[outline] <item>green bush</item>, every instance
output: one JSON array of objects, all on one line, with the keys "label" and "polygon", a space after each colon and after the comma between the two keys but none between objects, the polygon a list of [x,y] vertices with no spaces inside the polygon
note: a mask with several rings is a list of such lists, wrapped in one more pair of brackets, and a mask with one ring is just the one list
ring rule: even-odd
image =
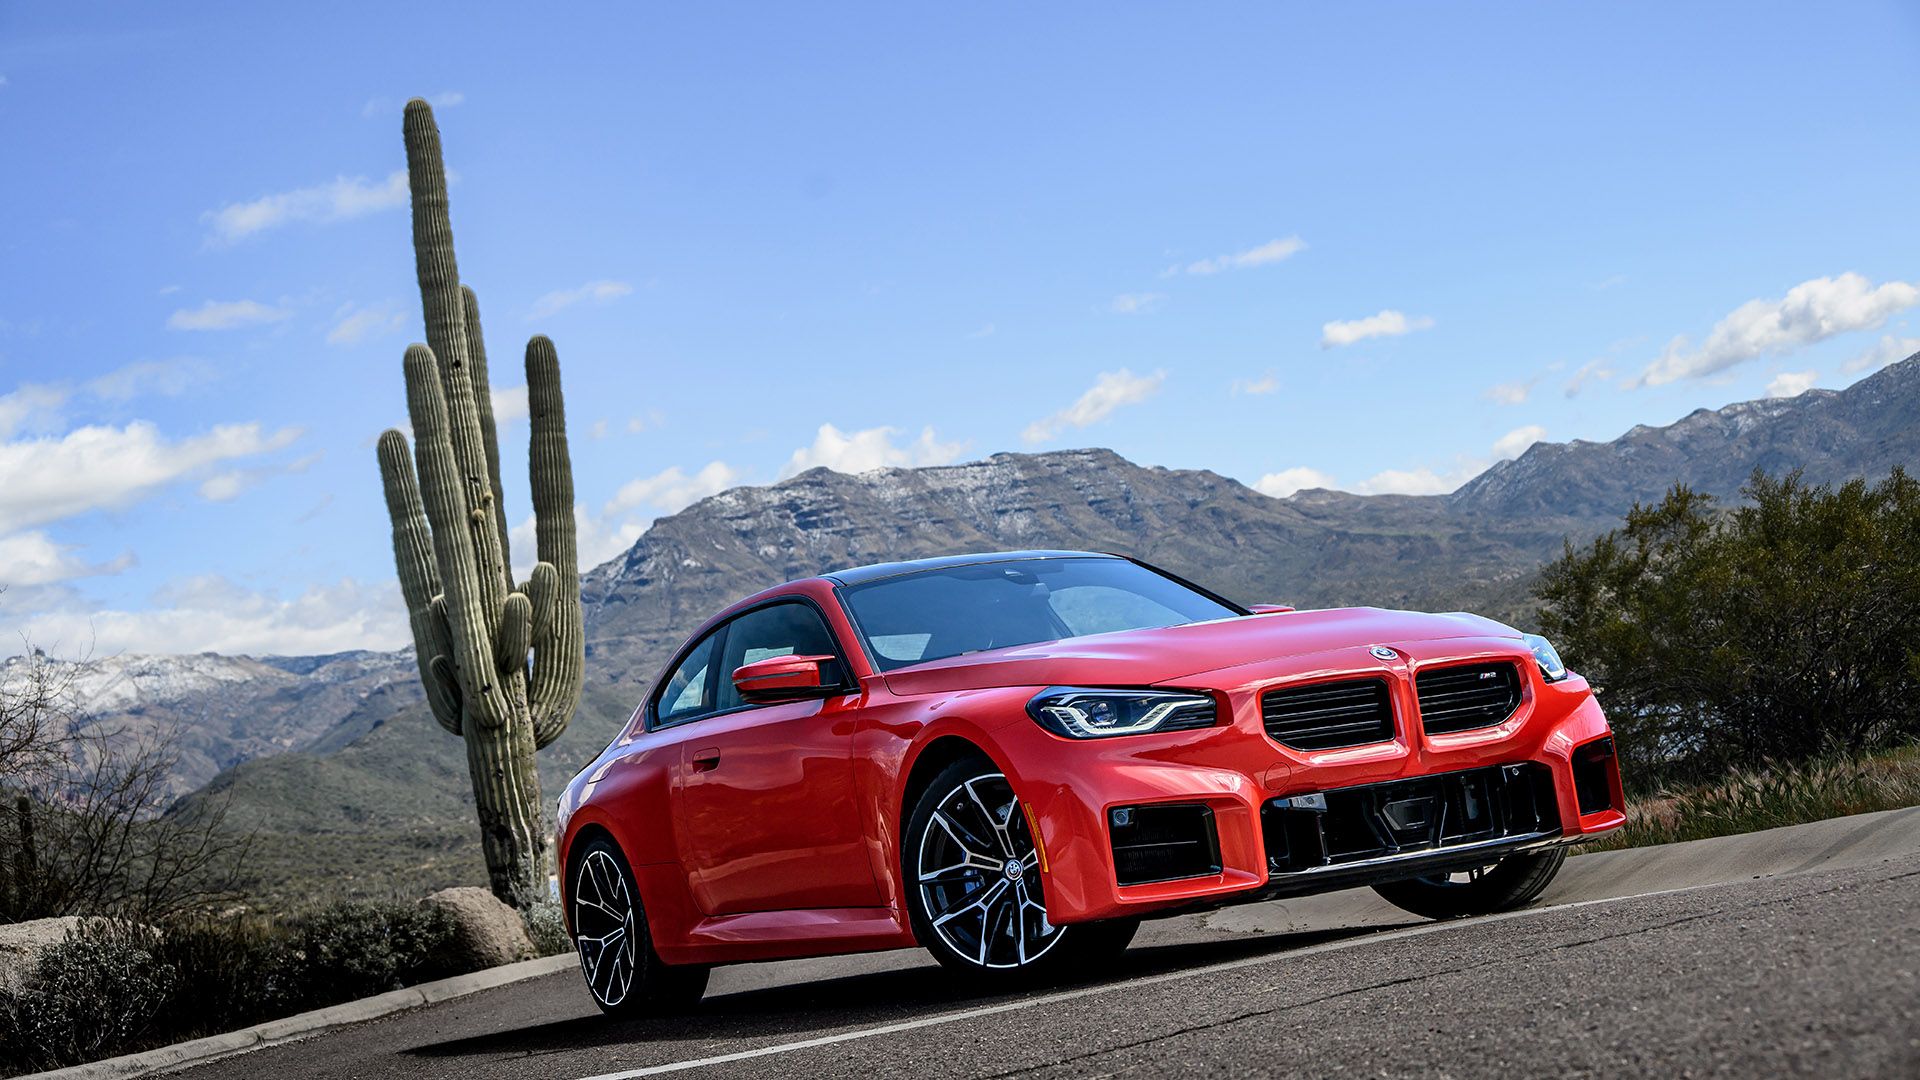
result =
[{"label": "green bush", "polygon": [[449,961],[456,926],[447,911],[392,902],[342,902],[320,909],[300,919],[296,927],[304,959],[302,978],[309,1008],[354,999],[460,973]]},{"label": "green bush", "polygon": [[1678,486],[1658,506],[1633,508],[1622,527],[1546,567],[1536,591],[1544,602],[1540,622],[1570,663],[1596,686],[1615,729],[1627,783],[1641,793],[1665,784],[1709,781],[1730,771],[1876,752],[1920,736],[1920,643],[1911,630],[1920,623],[1920,484],[1898,469],[1876,486],[1857,479],[1836,488],[1803,485],[1796,474],[1774,479],[1756,471],[1744,492],[1750,504],[1721,512],[1709,497]]},{"label": "green bush", "polygon": [[158,934],[150,928],[102,919],[84,923],[79,930],[43,953],[23,989],[0,992],[0,1064],[12,1072],[62,1067],[113,1055],[148,1037],[178,992],[178,971],[160,955]]},{"label": "green bush", "polygon": [[156,929],[98,919],[47,952],[19,990],[0,992],[0,1073],[30,1071],[79,1063],[221,1032],[464,972],[453,962],[455,925],[445,910],[395,902],[347,901],[286,917],[203,913],[172,919]]},{"label": "green bush", "polygon": [[537,955],[542,957],[562,954],[572,951],[574,947],[565,925],[563,914],[559,904],[543,902],[535,904],[524,913],[525,922]]}]

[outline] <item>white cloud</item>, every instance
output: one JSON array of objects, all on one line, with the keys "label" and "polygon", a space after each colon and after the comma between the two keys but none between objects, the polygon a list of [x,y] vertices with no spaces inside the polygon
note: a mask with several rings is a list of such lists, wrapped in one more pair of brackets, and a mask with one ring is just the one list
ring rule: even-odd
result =
[{"label": "white cloud", "polygon": [[1782,298],[1748,300],[1716,324],[1703,344],[1695,349],[1684,336],[1675,337],[1660,356],[1642,372],[1633,385],[1656,385],[1715,374],[1762,355],[1783,354],[1843,333],[1877,328],[1893,315],[1920,302],[1920,285],[1893,280],[1877,287],[1858,273],[1845,273],[1835,277],[1816,278],[1794,286]]},{"label": "white cloud", "polygon": [[632,293],[633,289],[629,283],[612,280],[598,280],[586,283],[576,288],[550,292],[538,298],[534,303],[529,315],[530,320],[548,317],[560,311],[585,301],[604,303]]},{"label": "white cloud", "polygon": [[523,386],[491,389],[492,406],[496,427],[503,427],[525,419],[529,414],[528,387]]},{"label": "white cloud", "polygon": [[1165,273],[1169,276],[1182,273],[1197,275],[1210,275],[1224,271],[1254,268],[1282,261],[1305,249],[1308,245],[1296,235],[1274,240],[1240,252],[1222,255],[1169,268]]},{"label": "white cloud", "polygon": [[287,318],[292,313],[283,308],[269,306],[252,300],[214,301],[209,300],[197,309],[177,309],[169,318],[167,326],[174,330],[205,331],[222,330],[274,322]]},{"label": "white cloud", "polygon": [[673,513],[699,500],[718,493],[734,485],[739,476],[738,471],[724,462],[716,460],[711,462],[692,475],[675,466],[649,477],[636,478],[623,485],[605,507],[602,513],[611,515],[646,506],[664,513]]},{"label": "white cloud", "polygon": [[1093,386],[1065,409],[1031,424],[1022,434],[1027,443],[1039,443],[1053,439],[1068,429],[1082,429],[1107,418],[1119,408],[1144,401],[1157,393],[1165,378],[1164,372],[1156,372],[1149,376],[1134,376],[1128,368],[1099,374]]},{"label": "white cloud", "polygon": [[1350,345],[1369,338],[1398,336],[1432,327],[1435,321],[1429,317],[1409,317],[1400,311],[1388,309],[1369,317],[1346,321],[1331,321],[1323,324],[1322,348],[1329,348]]},{"label": "white cloud", "polygon": [[1109,311],[1120,314],[1134,314],[1145,313],[1154,309],[1166,298],[1164,293],[1146,292],[1116,295],[1109,304]]},{"label": "white cloud", "polygon": [[132,363],[89,380],[82,386],[86,393],[101,400],[124,402],[147,394],[177,395],[194,383],[208,377],[209,371],[205,364],[191,358],[165,361],[145,361]]},{"label": "white cloud", "polygon": [[406,170],[395,170],[381,182],[371,182],[363,177],[339,177],[328,183],[264,196],[248,202],[233,203],[201,215],[210,228],[209,242],[230,244],[256,233],[294,222],[330,223],[407,205],[409,195]]},{"label": "white cloud", "polygon": [[1614,372],[1609,360],[1603,357],[1589,361],[1574,372],[1565,386],[1564,394],[1569,399],[1578,397],[1590,382],[1597,380],[1606,380],[1613,377]]},{"label": "white cloud", "polygon": [[348,577],[330,585],[314,585],[291,599],[242,587],[216,574],[174,581],[153,594],[153,607],[145,610],[100,610],[78,601],[8,620],[6,640],[16,644],[22,635],[47,648],[90,645],[94,655],[204,652],[263,655],[315,655],[355,649],[398,649],[411,641],[398,584],[390,581],[370,588]]},{"label": "white cloud", "polygon": [[[644,511],[672,514],[695,502],[735,486],[740,476],[735,468],[717,459],[690,475],[677,465],[652,476],[635,478],[622,486],[597,514],[577,503],[575,513],[578,554],[582,569],[596,566],[623,553],[642,535],[655,516]],[[510,530],[510,546],[516,557],[515,577],[524,579],[530,572],[537,549],[536,521],[531,515]]]},{"label": "white cloud", "polygon": [[1238,395],[1263,396],[1276,392],[1281,384],[1274,373],[1270,372],[1256,380],[1236,379],[1231,385],[1231,394]]},{"label": "white cloud", "polygon": [[1276,498],[1286,498],[1303,489],[1316,488],[1333,488],[1336,484],[1335,478],[1324,472],[1308,467],[1295,467],[1263,475],[1253,486],[1256,490]]},{"label": "white cloud", "polygon": [[817,467],[825,467],[837,472],[852,474],[890,467],[914,467],[947,464],[957,459],[967,448],[962,442],[946,443],[939,442],[932,428],[927,426],[912,443],[897,446],[894,439],[902,433],[893,427],[884,426],[847,433],[829,423],[821,425],[812,444],[794,451],[779,474],[783,479]]},{"label": "white cloud", "polygon": [[95,510],[124,506],[164,486],[226,461],[267,453],[285,447],[300,435],[296,429],[283,429],[268,435],[257,423],[223,425],[201,435],[170,442],[150,422],[136,421],[123,427],[93,426],[79,428],[60,436],[0,443],[0,519],[16,530]]},{"label": "white cloud", "polygon": [[1511,406],[1523,404],[1528,400],[1533,386],[1537,380],[1530,379],[1499,384],[1489,388],[1482,395],[1497,404]]},{"label": "white cloud", "polygon": [[596,441],[605,439],[609,433],[609,423],[605,418],[594,420],[589,430],[589,437]]},{"label": "white cloud", "polygon": [[1503,436],[1492,445],[1496,458],[1503,460],[1518,457],[1532,445],[1545,437],[1546,429],[1539,425],[1528,425],[1514,429]]},{"label": "white cloud", "polygon": [[25,384],[0,397],[0,438],[9,437],[16,431],[31,424],[45,423],[53,419],[56,411],[68,400],[69,394],[65,388],[46,384]]},{"label": "white cloud", "polygon": [[1411,470],[1384,470],[1355,487],[1358,494],[1388,494],[1433,495],[1446,494],[1458,488],[1465,479],[1450,473],[1444,476],[1424,467]]},{"label": "white cloud", "polygon": [[1800,372],[1783,372],[1776,375],[1768,384],[1765,391],[1768,398],[1788,398],[1800,395],[1813,387],[1818,378],[1818,372],[1809,370]]},{"label": "white cloud", "polygon": [[970,339],[980,339],[992,336],[996,331],[996,327],[994,323],[987,323],[976,330],[966,335]]},{"label": "white cloud", "polygon": [[1841,369],[1848,374],[1876,370],[1905,359],[1920,351],[1920,337],[1904,337],[1886,334],[1872,347],[1844,363]]},{"label": "white cloud", "polygon": [[33,530],[0,537],[0,585],[29,587],[54,584],[78,578],[119,573],[135,563],[130,551],[106,564],[91,564],[77,554],[79,546],[59,543],[43,531]]},{"label": "white cloud", "polygon": [[359,307],[349,304],[338,309],[335,314],[335,323],[326,335],[326,343],[336,345],[356,345],[370,338],[398,332],[405,324],[405,315],[390,304]]}]

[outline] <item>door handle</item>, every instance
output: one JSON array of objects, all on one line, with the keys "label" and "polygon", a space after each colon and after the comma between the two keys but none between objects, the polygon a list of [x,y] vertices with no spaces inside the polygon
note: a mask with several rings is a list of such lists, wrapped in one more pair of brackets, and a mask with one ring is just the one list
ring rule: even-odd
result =
[{"label": "door handle", "polygon": [[695,771],[704,771],[717,768],[720,760],[720,751],[716,748],[710,748],[693,751],[691,760]]}]

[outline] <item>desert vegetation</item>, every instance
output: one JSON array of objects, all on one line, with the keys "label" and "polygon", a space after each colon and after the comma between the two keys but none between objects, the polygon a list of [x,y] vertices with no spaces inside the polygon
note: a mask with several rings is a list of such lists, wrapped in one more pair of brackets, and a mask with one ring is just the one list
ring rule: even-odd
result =
[{"label": "desert vegetation", "polygon": [[1597,688],[1615,731],[1631,801],[1631,827],[1613,845],[1657,843],[1757,829],[1920,802],[1920,774],[1912,747],[1920,735],[1920,647],[1910,630],[1920,619],[1920,483],[1898,468],[1877,484],[1805,485],[1797,475],[1753,474],[1739,506],[1724,509],[1708,496],[1678,485],[1658,505],[1633,507],[1622,526],[1548,565],[1539,582],[1543,627]]}]

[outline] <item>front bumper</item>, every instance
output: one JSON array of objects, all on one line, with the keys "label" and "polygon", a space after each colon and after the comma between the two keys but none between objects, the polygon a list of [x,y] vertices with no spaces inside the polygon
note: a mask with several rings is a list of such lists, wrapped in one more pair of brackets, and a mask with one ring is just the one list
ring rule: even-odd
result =
[{"label": "front bumper", "polygon": [[1044,892],[1050,919],[1061,923],[1156,914],[1278,896],[1327,891],[1485,864],[1511,853],[1583,840],[1624,825],[1623,800],[1605,716],[1584,682],[1576,677],[1552,685],[1531,677],[1519,708],[1500,725],[1433,736],[1423,732],[1407,678],[1396,684],[1396,729],[1390,742],[1323,751],[1291,750],[1268,737],[1260,716],[1258,687],[1220,687],[1224,721],[1215,729],[1075,742],[1051,734],[1028,722],[998,729],[999,756],[1031,811],[1044,854]]}]

